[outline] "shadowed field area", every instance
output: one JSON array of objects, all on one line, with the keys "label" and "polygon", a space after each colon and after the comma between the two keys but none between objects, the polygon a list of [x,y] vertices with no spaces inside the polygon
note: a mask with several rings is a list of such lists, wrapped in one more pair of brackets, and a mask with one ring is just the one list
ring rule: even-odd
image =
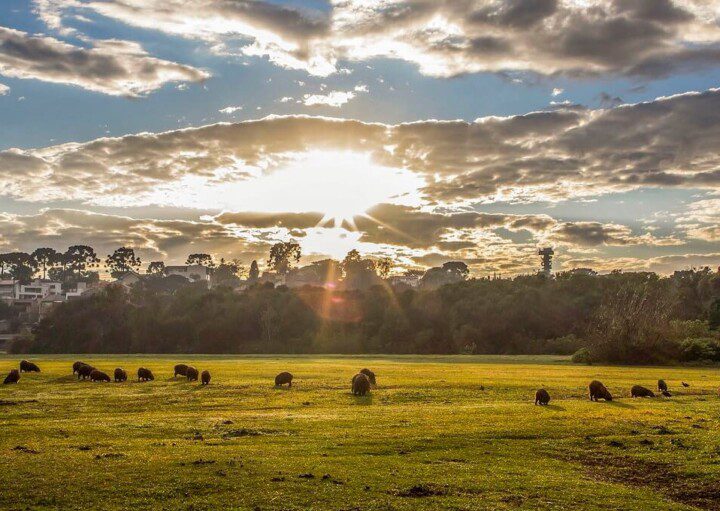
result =
[{"label": "shadowed field area", "polygon": [[[717,396],[720,375],[715,368],[684,368],[571,366],[563,357],[370,357],[217,357],[181,356],[76,356],[32,358],[43,370],[38,374],[23,374],[19,384],[0,387],[0,509],[157,509],[188,510],[221,509],[275,510],[562,509],[720,509],[720,400]],[[95,383],[75,380],[71,366],[79,358],[112,375],[114,367],[124,367],[133,381],[140,365],[153,369],[155,382]],[[379,386],[363,399],[350,394],[350,378],[364,366],[376,371]],[[206,387],[171,376],[178,361],[212,372],[212,383]],[[659,377],[668,381],[673,398],[630,399],[630,387],[637,383],[655,390]],[[611,403],[588,401],[587,385],[592,378],[602,380],[617,399]],[[273,388],[273,376],[286,369],[296,376],[291,390]],[[533,406],[535,390],[543,385],[553,397],[548,407]],[[18,366],[20,357],[0,356],[0,374]]]}]

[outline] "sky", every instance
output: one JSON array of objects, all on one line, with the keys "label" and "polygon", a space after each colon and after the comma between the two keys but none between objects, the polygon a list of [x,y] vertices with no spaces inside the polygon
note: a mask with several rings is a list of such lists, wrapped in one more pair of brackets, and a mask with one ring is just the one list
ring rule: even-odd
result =
[{"label": "sky", "polygon": [[538,247],[554,247],[556,271],[588,266],[598,271],[671,271],[720,263],[720,0],[3,0],[0,4],[0,251],[27,251],[46,246],[63,251],[72,244],[90,244],[102,258],[120,246],[132,246],[145,262],[159,260],[180,265],[190,253],[205,252],[219,258],[265,262],[272,243],[294,240],[301,244],[304,262],[342,257],[352,248],[369,257],[391,257],[400,269],[433,267],[452,260],[466,261],[475,276],[528,274],[539,269]]}]

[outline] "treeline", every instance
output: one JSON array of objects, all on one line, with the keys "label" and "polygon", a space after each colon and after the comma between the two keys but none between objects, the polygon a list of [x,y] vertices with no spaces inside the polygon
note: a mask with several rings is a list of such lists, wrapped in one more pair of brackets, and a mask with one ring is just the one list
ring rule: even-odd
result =
[{"label": "treeline", "polygon": [[63,303],[39,323],[32,336],[21,337],[9,347],[14,352],[57,353],[291,353],[533,354],[542,353],[573,354],[583,362],[660,363],[675,361],[720,361],[720,344],[717,330],[720,325],[720,275],[706,270],[681,272],[663,278],[651,273],[615,273],[600,276],[578,272],[562,273],[551,279],[537,275],[498,280],[470,280],[424,290],[392,290],[385,285],[354,291],[331,292],[317,286],[294,289],[259,284],[239,294],[224,286],[210,290],[193,283],[170,289],[161,286],[162,278],[144,281],[129,293],[114,285],[93,296]]}]

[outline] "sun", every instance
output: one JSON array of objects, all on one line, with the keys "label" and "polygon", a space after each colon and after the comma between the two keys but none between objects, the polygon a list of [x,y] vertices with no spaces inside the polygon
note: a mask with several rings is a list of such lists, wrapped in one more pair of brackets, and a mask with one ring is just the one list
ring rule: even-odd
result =
[{"label": "sun", "polygon": [[171,195],[174,206],[190,200],[194,207],[222,209],[233,211],[282,212],[304,213],[313,212],[322,214],[323,218],[318,226],[339,227],[346,224],[352,225],[353,219],[379,203],[390,202],[407,205],[415,205],[419,199],[418,189],[425,183],[419,176],[406,169],[382,166],[373,162],[369,154],[347,151],[318,151],[284,154],[277,159],[284,162],[273,169],[258,171],[251,178],[235,181],[219,180],[213,184],[196,187],[185,184],[181,193]]}]

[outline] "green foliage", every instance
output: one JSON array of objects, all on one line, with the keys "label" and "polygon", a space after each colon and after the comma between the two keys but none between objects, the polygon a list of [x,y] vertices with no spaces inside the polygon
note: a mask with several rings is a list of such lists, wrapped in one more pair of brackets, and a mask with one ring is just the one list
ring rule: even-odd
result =
[{"label": "green foliage", "polygon": [[141,264],[140,258],[135,255],[134,249],[127,247],[122,247],[117,249],[107,257],[105,264],[113,278],[118,278],[124,274],[131,271],[138,271]]},{"label": "green foliage", "polygon": [[586,348],[582,347],[573,354],[571,359],[573,363],[579,364],[583,364],[592,365],[593,361],[591,352]]},{"label": "green foliage", "polygon": [[274,271],[282,275],[288,273],[292,267],[292,264],[299,262],[301,255],[301,248],[299,244],[293,241],[289,242],[281,242],[274,244],[271,248],[269,258],[267,262],[268,266]]}]

